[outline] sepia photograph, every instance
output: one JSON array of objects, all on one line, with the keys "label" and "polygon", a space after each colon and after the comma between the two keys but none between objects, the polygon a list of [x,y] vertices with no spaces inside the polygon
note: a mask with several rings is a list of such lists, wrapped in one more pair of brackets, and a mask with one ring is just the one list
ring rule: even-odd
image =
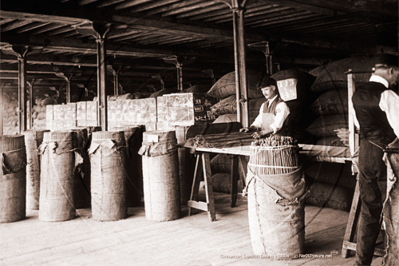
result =
[{"label": "sepia photograph", "polygon": [[1,0],[0,9],[0,266],[9,266],[357,266],[399,266],[399,7],[398,0]]}]

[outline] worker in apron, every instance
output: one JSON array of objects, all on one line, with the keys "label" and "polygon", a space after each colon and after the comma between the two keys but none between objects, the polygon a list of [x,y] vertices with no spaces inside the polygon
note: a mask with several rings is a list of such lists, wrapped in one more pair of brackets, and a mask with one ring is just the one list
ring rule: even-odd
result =
[{"label": "worker in apron", "polygon": [[397,66],[398,58],[388,55],[380,55],[375,65],[374,71],[368,83],[363,84],[357,88],[352,98],[355,114],[357,119],[356,124],[360,126],[359,167],[359,181],[361,206],[357,230],[356,265],[370,265],[373,257],[375,245],[381,226],[381,213],[383,206],[381,192],[378,186],[378,180],[382,180],[386,178],[387,167],[383,161],[384,149],[389,144],[399,137],[399,97],[391,88],[398,82],[399,70]]},{"label": "worker in apron", "polygon": [[250,127],[245,127],[239,130],[242,132],[254,132],[253,137],[256,138],[260,138],[272,133],[273,134],[287,135],[287,126],[288,120],[287,118],[290,112],[288,107],[286,103],[280,98],[277,87],[277,84],[275,80],[269,77],[263,79],[258,87],[262,92],[267,101],[262,104],[259,114],[251,125]]}]

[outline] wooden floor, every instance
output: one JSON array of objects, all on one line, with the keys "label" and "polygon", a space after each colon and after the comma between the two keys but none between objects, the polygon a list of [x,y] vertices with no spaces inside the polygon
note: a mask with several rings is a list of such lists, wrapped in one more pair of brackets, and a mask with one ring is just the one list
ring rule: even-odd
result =
[{"label": "wooden floor", "polygon": [[[248,223],[246,198],[239,196],[237,208],[229,208],[229,195],[216,193],[216,201],[217,221],[210,222],[205,212],[197,212],[191,216],[187,216],[187,208],[183,207],[181,219],[168,222],[155,222],[146,220],[143,207],[129,208],[129,217],[124,220],[113,222],[98,222],[90,218],[90,209],[79,209],[77,219],[63,222],[41,222],[38,218],[38,211],[27,213],[27,219],[12,223],[0,224],[0,265],[15,265],[19,266],[34,265],[136,265],[171,265],[175,266],[184,265],[192,266],[219,265],[275,265],[279,266],[286,265],[324,266],[333,265],[353,265],[355,261],[353,253],[348,259],[341,258],[341,249],[342,241],[348,216],[347,212],[311,206],[305,207],[306,238],[305,242],[306,254],[312,255],[328,255],[332,254],[332,258],[304,258],[288,261],[278,261],[270,259],[253,257]],[[375,258],[372,265],[381,265],[381,258]]]}]

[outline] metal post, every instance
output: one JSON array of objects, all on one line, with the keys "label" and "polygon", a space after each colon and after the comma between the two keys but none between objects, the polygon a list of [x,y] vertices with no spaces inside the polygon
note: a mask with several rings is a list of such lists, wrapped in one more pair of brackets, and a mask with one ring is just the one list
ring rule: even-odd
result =
[{"label": "metal post", "polygon": [[106,71],[106,64],[105,60],[106,56],[105,46],[105,42],[104,38],[96,38],[97,44],[97,90],[98,112],[97,125],[100,125],[103,131],[107,131],[108,127],[107,111],[107,107],[106,78],[107,78]]},{"label": "metal post", "polygon": [[119,95],[119,71],[115,71],[113,74],[114,80],[114,95],[117,95],[115,96]]},{"label": "metal post", "polygon": [[3,114],[4,110],[3,99],[3,91],[4,83],[1,83],[0,86],[0,136],[4,135],[3,134]]},{"label": "metal post", "polygon": [[266,69],[266,73],[270,75],[274,74],[273,73],[273,66],[271,48],[271,43],[268,41],[263,41],[261,42],[249,44],[249,47],[255,50],[261,51],[265,56],[266,61],[265,63]]},{"label": "metal post", "polygon": [[105,63],[106,56],[105,39],[100,37],[96,39],[97,45],[97,89],[98,111],[98,119],[97,124],[99,124],[104,132],[108,130],[107,121],[107,106],[106,83],[106,61]]},{"label": "metal post", "polygon": [[26,63],[26,59],[24,56],[20,56],[19,58],[18,56],[18,134],[20,134],[24,131],[26,130],[26,112],[25,114],[26,106],[26,99],[25,95],[26,83],[26,71],[25,67]]},{"label": "metal post", "polygon": [[182,69],[182,65],[178,63],[177,62],[176,67],[177,71],[178,91],[182,92],[183,90],[183,80]]},{"label": "metal post", "polygon": [[28,99],[29,104],[27,107],[27,113],[26,111],[27,117],[27,123],[28,129],[32,129],[33,127],[32,115],[33,111],[32,112],[33,104],[33,88],[35,81],[35,79],[34,78],[31,82],[27,82],[27,84],[29,88],[29,101]]},{"label": "metal post", "polygon": [[120,66],[116,69],[114,69],[112,65],[107,65],[107,70],[113,74],[114,88],[114,95],[116,96],[120,94],[121,92],[119,88],[119,74],[122,70],[122,66]]},{"label": "metal post", "polygon": [[97,125],[101,126],[102,130],[105,131],[107,130],[107,106],[106,83],[106,73],[107,69],[106,64],[106,36],[111,29],[112,25],[93,22],[84,21],[84,22],[78,24],[73,26],[77,32],[86,35],[91,35],[96,38],[97,54],[97,98],[98,108]]},{"label": "metal post", "polygon": [[176,56],[177,55],[165,58],[163,58],[163,59],[165,63],[175,64],[177,72],[177,87],[179,91],[183,91],[183,78],[182,69],[183,65],[187,65],[193,62],[196,58],[194,57],[184,57]]},{"label": "metal post", "polygon": [[249,127],[249,119],[248,96],[248,88],[247,84],[246,65],[246,58],[245,41],[244,18],[244,10],[239,8],[238,15],[239,20],[238,27],[238,37],[239,37],[238,41],[239,47],[238,52],[239,50],[240,68],[240,91],[241,95],[240,99],[242,99],[245,101],[241,101],[241,112],[242,120],[241,122],[244,127]]},{"label": "metal post", "polygon": [[55,75],[58,77],[63,78],[66,82],[66,103],[70,103],[71,101],[71,82],[73,75],[73,73],[70,73],[69,77],[66,76],[65,73],[60,72],[56,72]]},{"label": "metal post", "polygon": [[237,120],[245,127],[249,127],[248,95],[247,81],[246,76],[246,58],[245,47],[244,24],[244,11],[243,7],[245,4],[245,0],[242,6],[239,5],[237,0],[232,0],[233,22],[234,51],[235,63],[236,92],[237,104]]}]

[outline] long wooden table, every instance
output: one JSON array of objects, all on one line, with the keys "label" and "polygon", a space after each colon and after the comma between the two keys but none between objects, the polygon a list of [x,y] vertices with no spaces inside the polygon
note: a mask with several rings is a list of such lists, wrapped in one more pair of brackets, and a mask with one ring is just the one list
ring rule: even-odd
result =
[{"label": "long wooden table", "polygon": [[[191,208],[207,211],[210,221],[216,221],[216,213],[214,201],[212,181],[212,176],[210,160],[210,153],[223,154],[229,154],[231,161],[231,195],[230,206],[235,208],[237,196],[238,167],[239,162],[243,166],[243,156],[250,156],[250,146],[243,146],[219,148],[208,148],[184,146],[190,149],[197,155],[192,188],[190,198],[187,204],[189,208],[189,216],[191,213]],[[305,155],[314,161],[325,162],[345,163],[347,161],[351,161],[350,151],[348,147],[340,147],[319,145],[303,144],[297,145],[301,148],[300,153]],[[200,179],[201,174],[205,182],[206,202],[198,201],[198,194]]]}]

